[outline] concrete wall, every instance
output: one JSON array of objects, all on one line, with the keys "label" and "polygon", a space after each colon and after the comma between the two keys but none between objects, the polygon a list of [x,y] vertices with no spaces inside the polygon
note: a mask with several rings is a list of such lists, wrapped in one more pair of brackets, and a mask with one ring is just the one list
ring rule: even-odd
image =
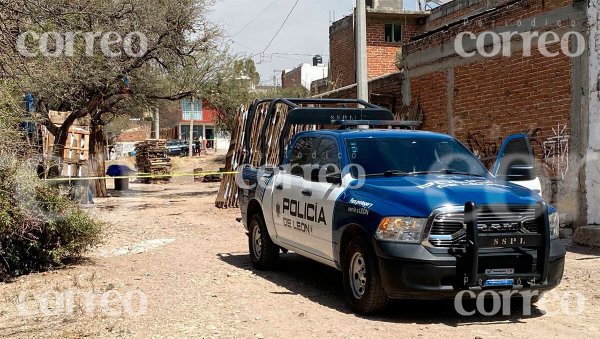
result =
[{"label": "concrete wall", "polygon": [[[404,47],[404,61],[405,75],[402,92],[404,105],[421,108],[424,114],[424,129],[453,134],[478,154],[487,165],[492,165],[503,138],[511,134],[529,133],[539,162],[538,169],[543,180],[544,196],[564,213],[575,219],[578,225],[585,224],[586,198],[582,180],[585,176],[583,164],[583,133],[587,127],[582,117],[588,113],[583,104],[586,96],[581,89],[588,86],[584,73],[587,66],[585,57],[572,58],[560,53],[553,57],[545,57],[534,47],[531,56],[523,56],[523,41],[514,36],[510,42],[511,56],[482,57],[478,53],[468,59],[457,55],[454,44],[455,37],[461,32],[469,31],[477,34],[484,31],[502,32],[553,31],[561,36],[568,31],[575,30],[585,34],[586,4],[563,0],[523,0],[514,4],[480,15],[477,19],[450,26],[425,36]],[[466,52],[475,50],[475,41],[464,43]],[[473,6],[488,2],[470,1],[459,1],[454,6],[461,3]],[[559,42],[548,47],[551,52],[559,51],[562,47]],[[487,38],[486,44],[488,52],[495,43]],[[443,16],[434,16],[434,9],[431,20],[448,20]],[[571,28],[571,19],[576,24]]]},{"label": "concrete wall", "polygon": [[372,8],[379,11],[398,11],[403,9],[403,1],[401,0],[373,0],[373,6]]},{"label": "concrete wall", "polygon": [[138,142],[116,142],[114,145],[114,151],[115,152],[110,155],[111,156],[110,160],[116,160],[124,158],[129,157],[131,152],[135,151],[135,146]]},{"label": "concrete wall", "polygon": [[600,224],[600,209],[597,204],[600,200],[600,163],[599,159],[600,153],[600,93],[598,90],[600,86],[600,30],[598,26],[600,23],[600,12],[597,6],[590,4],[587,15],[589,23],[589,67],[588,79],[589,83],[588,92],[588,106],[589,110],[588,123],[588,129],[584,137],[587,141],[585,151],[587,160],[585,168],[585,179],[588,203],[586,207],[587,211],[589,224]]},{"label": "concrete wall", "polygon": [[282,74],[282,87],[285,88],[297,86],[302,86],[310,91],[312,82],[321,79],[328,77],[328,67],[322,65],[316,66],[306,63],[304,63],[296,68],[290,71],[284,71]]}]

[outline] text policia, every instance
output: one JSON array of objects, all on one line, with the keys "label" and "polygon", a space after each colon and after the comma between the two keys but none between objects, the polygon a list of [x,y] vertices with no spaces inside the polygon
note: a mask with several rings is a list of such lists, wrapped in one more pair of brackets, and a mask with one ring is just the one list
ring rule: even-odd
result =
[{"label": "text policia", "polygon": [[[284,197],[282,206],[283,210],[283,214],[287,214],[293,217],[312,222],[320,223],[324,225],[327,225],[325,217],[324,209],[316,204],[302,202]],[[285,227],[291,228],[304,233],[311,234],[312,232],[312,225],[311,225],[299,220],[295,222],[291,219],[283,217],[283,223]]]}]

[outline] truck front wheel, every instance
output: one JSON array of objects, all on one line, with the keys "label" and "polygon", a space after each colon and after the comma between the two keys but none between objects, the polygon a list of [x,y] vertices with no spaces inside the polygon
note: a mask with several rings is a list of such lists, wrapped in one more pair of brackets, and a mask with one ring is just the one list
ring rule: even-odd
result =
[{"label": "truck front wheel", "polygon": [[272,269],[278,260],[279,256],[279,247],[272,242],[269,235],[261,215],[256,214],[251,217],[249,224],[249,248],[250,256],[253,267],[259,270],[267,270]]},{"label": "truck front wheel", "polygon": [[381,285],[378,263],[376,256],[372,248],[366,239],[361,236],[352,240],[346,249],[344,258],[343,281],[347,301],[354,312],[365,315],[378,313],[384,310],[389,302],[389,298]]}]

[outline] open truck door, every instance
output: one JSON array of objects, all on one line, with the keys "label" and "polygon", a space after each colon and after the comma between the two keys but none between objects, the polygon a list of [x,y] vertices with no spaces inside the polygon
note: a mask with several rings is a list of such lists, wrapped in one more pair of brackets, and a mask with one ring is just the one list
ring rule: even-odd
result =
[{"label": "open truck door", "polygon": [[535,159],[529,139],[526,134],[517,134],[510,136],[504,140],[494,166],[493,175],[498,179],[510,182],[530,189],[542,195],[541,183],[537,175],[535,165]]}]

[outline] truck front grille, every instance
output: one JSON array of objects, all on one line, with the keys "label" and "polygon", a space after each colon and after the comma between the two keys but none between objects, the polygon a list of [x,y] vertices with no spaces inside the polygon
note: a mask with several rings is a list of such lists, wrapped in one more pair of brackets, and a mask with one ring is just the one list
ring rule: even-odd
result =
[{"label": "truck front grille", "polygon": [[[504,233],[523,232],[538,233],[538,228],[535,222],[535,206],[483,206],[478,208],[477,217],[478,230],[482,233]],[[464,212],[444,212],[434,215],[430,228],[429,235],[429,242],[436,247],[453,247],[464,246],[466,237],[464,221]]]}]

